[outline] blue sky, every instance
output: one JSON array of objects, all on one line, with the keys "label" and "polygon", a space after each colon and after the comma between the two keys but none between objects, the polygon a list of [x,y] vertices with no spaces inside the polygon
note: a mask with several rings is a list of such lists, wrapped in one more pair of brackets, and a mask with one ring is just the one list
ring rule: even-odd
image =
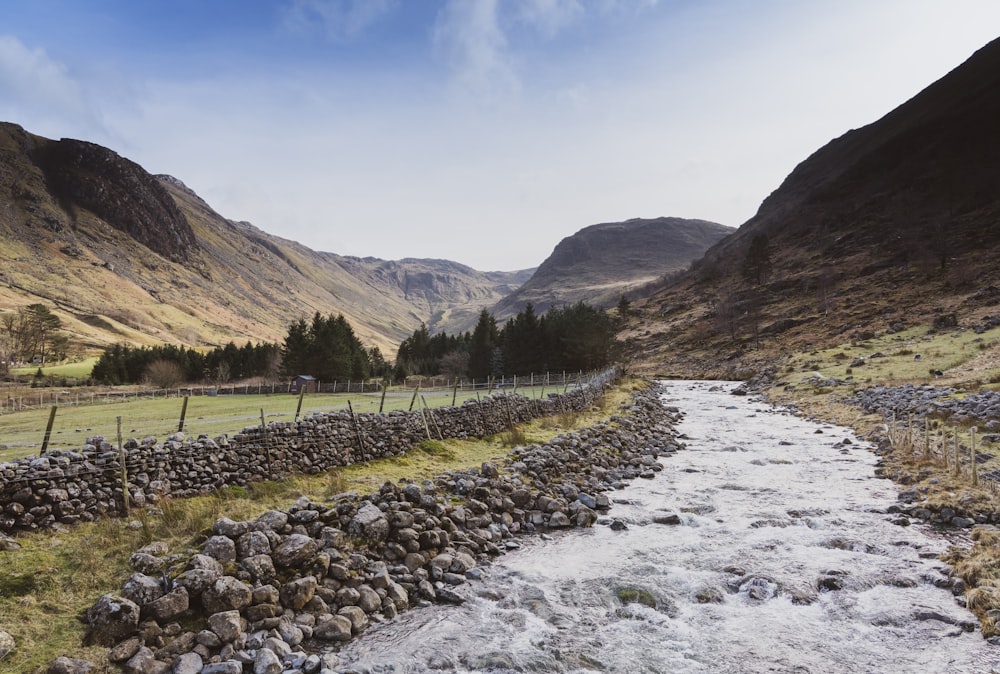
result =
[{"label": "blue sky", "polygon": [[661,215],[707,219],[738,227],[797,164],[832,138],[877,119],[943,75],[1000,33],[1000,3],[995,0],[20,0],[0,0],[0,118],[49,138],[74,137],[105,145],[152,171],[179,177],[222,215],[328,252],[384,258],[433,257],[454,260],[481,270],[511,270],[537,266],[561,239],[590,224]]}]

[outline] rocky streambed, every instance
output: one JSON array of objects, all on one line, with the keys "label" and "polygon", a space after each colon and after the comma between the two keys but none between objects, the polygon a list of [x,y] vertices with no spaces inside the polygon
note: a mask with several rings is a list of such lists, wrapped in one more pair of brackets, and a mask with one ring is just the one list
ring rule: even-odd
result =
[{"label": "rocky streambed", "polygon": [[[199,551],[174,552],[157,542],[136,552],[130,560],[134,572],[119,591],[103,595],[87,613],[90,641],[109,647],[109,659],[133,674],[221,674],[337,671],[342,666],[336,651],[375,624],[393,620],[400,612],[441,603],[462,603],[461,585],[479,580],[483,563],[519,546],[522,535],[543,531],[592,526],[612,504],[606,493],[636,478],[650,478],[663,468],[656,460],[679,449],[674,427],[679,412],[662,404],[658,386],[638,391],[622,413],[583,431],[565,434],[546,444],[516,448],[503,465],[484,463],[479,469],[451,472],[421,483],[386,484],[374,495],[344,494],[324,503],[301,499],[286,511],[269,511],[252,521],[218,520]],[[86,671],[87,663],[63,659],[61,671]]]}]

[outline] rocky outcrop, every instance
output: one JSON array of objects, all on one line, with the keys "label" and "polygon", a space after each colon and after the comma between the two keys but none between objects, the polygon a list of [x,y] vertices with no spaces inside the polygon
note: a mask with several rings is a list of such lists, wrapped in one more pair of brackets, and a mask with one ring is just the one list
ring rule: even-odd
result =
[{"label": "rocky outcrop", "polygon": [[[119,595],[105,595],[89,613],[94,639],[106,644],[115,635],[110,657],[128,672],[198,671],[207,672],[315,672],[338,669],[342,664],[330,648],[363,634],[372,622],[393,619],[399,612],[437,602],[462,603],[465,584],[482,576],[482,562],[518,545],[517,536],[545,529],[592,525],[611,502],[604,493],[636,477],[651,476],[661,467],[656,459],[678,449],[673,429],[676,413],[664,408],[655,389],[638,392],[621,415],[580,432],[567,434],[548,443],[516,448],[502,466],[486,462],[478,469],[451,472],[424,482],[385,483],[377,493],[363,496],[351,492],[320,503],[302,498],[286,511],[270,511],[251,521],[218,520],[197,554],[170,554],[163,544],[149,546],[133,555],[135,571]],[[159,606],[173,593],[188,597],[186,610],[157,617]]]},{"label": "rocky outcrop", "polygon": [[84,208],[115,228],[128,234],[151,250],[170,260],[181,262],[189,260],[197,247],[194,231],[172,198],[157,179],[140,166],[108,149],[92,143],[70,139],[40,143],[37,147],[35,157],[45,176],[49,189],[65,209]]}]

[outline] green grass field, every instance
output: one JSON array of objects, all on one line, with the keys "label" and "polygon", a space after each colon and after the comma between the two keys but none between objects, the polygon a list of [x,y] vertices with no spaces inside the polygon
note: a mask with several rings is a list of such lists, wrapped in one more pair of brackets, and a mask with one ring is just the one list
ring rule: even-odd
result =
[{"label": "green grass field", "polygon": [[[124,439],[154,436],[162,440],[178,430],[183,403],[183,397],[148,398],[126,393],[108,394],[107,402],[77,405],[71,391],[54,404],[45,394],[32,391],[28,396],[34,409],[0,414],[0,462],[39,453],[53,404],[57,409],[48,449],[79,449],[89,437],[100,435],[117,442],[117,417],[122,417],[122,434]],[[237,433],[250,426],[259,426],[262,412],[266,422],[294,420],[299,401],[298,395],[285,393],[255,395],[189,396],[183,431],[189,435],[205,434],[211,437]],[[456,397],[451,390],[421,390],[415,403],[412,390],[387,390],[383,405],[382,393],[309,394],[303,398],[300,418],[316,413],[348,409],[348,402],[356,413],[400,410],[425,403],[432,408],[445,406],[482,396],[485,392],[459,391]],[[516,389],[518,394],[536,398],[556,390],[540,387]],[[42,404],[36,404],[35,395],[42,399]]]},{"label": "green grass field", "polygon": [[[94,367],[99,357],[93,356],[80,361],[55,365],[46,365],[41,367],[43,375],[47,377],[63,377],[70,379],[85,380],[89,378]],[[39,368],[38,364],[24,367],[12,369],[11,374],[18,376],[34,376]]]}]

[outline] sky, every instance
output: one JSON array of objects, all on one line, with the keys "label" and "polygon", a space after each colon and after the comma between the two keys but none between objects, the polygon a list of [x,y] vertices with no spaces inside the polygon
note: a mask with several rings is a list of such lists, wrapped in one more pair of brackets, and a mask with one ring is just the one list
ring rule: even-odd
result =
[{"label": "sky", "polygon": [[0,118],[47,138],[71,137],[104,145],[155,173],[170,174],[187,184],[221,214],[322,251],[362,257],[449,259],[483,271],[526,269],[541,264],[560,240],[591,224],[663,216],[699,218],[739,227],[801,160],[837,136],[876,120],[955,67],[1000,33],[1000,0],[269,0],[0,0]]}]

